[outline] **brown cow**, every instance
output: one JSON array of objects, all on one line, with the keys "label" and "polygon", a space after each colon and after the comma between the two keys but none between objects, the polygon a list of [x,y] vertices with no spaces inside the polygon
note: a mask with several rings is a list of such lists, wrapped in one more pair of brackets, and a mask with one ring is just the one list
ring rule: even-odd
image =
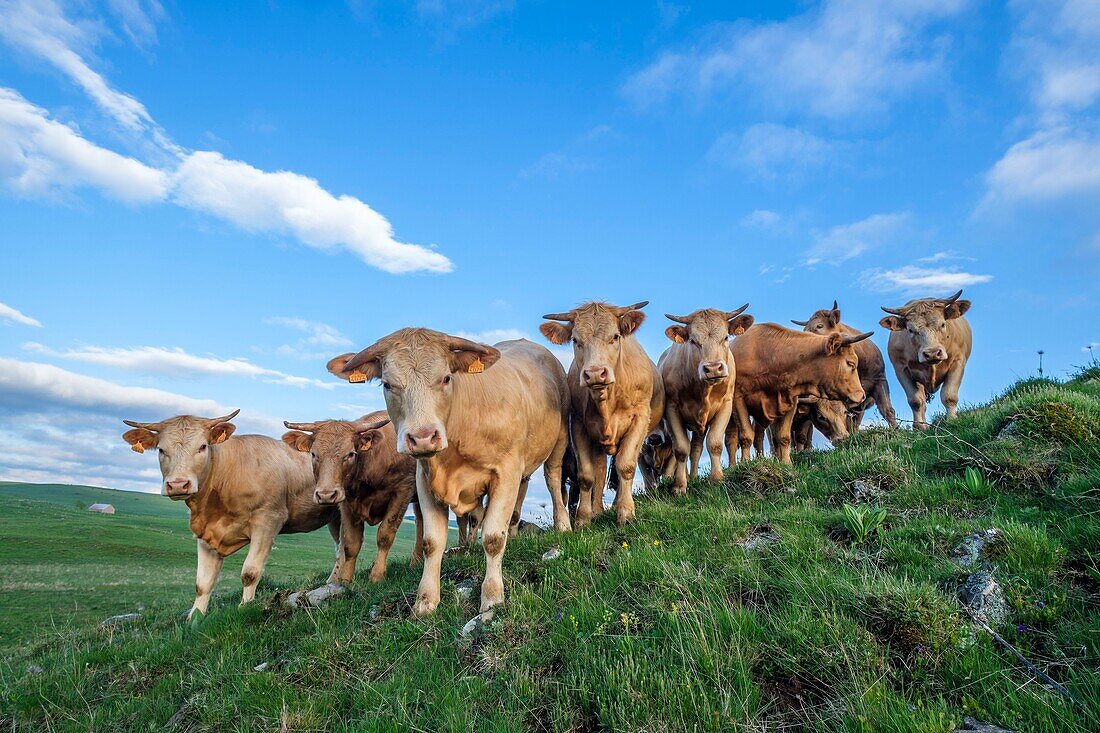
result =
[{"label": "brown cow", "polygon": [[645,439],[639,458],[638,468],[642,475],[644,487],[648,490],[654,489],[662,478],[671,478],[676,464],[673,440],[662,427],[658,427]]},{"label": "brown cow", "polygon": [[[137,453],[156,447],[163,477],[162,494],[186,502],[190,513],[190,528],[197,538],[198,560],[195,601],[189,614],[205,614],[224,559],[248,543],[249,549],[241,574],[243,587],[242,604],[252,600],[276,535],[312,531],[327,524],[335,541],[339,538],[339,512],[335,507],[319,506],[313,500],[314,479],[308,458],[275,439],[258,435],[233,436],[236,426],[230,422],[240,410],[223,417],[209,419],[185,415],[154,423],[123,422],[133,427],[122,436]],[[329,582],[339,576],[340,560],[339,554]]]},{"label": "brown cow", "polygon": [[[855,347],[859,360],[859,371],[861,383],[868,397],[863,405],[849,412],[851,416],[847,432],[852,433],[859,429],[865,412],[872,404],[876,405],[881,415],[891,427],[897,427],[897,419],[890,399],[884,359],[881,351],[873,341],[868,339],[857,343]],[[835,300],[832,308],[818,310],[806,321],[791,320],[797,325],[803,326],[805,331],[824,336],[834,333],[845,335],[857,335],[859,331],[841,322],[841,313]],[[843,409],[840,405],[822,409],[828,410],[830,416]]]},{"label": "brown cow", "polygon": [[364,524],[378,527],[376,538],[377,553],[369,575],[370,583],[385,579],[389,551],[412,501],[416,520],[416,540],[411,560],[414,565],[422,559],[422,521],[419,506],[415,501],[415,460],[396,452],[396,434],[384,410],[364,415],[357,421],[328,420],[309,423],[283,423],[291,430],[282,436],[282,441],[295,450],[310,454],[315,482],[314,499],[320,505],[339,505],[341,516],[341,532],[338,552],[342,559],[336,582],[346,585],[354,580],[356,562],[363,543]]},{"label": "brown cow", "polygon": [[547,349],[524,340],[506,341],[493,347],[427,329],[401,329],[355,355],[342,355],[328,362],[329,372],[346,379],[378,379],[382,382],[388,413],[396,430],[398,451],[417,460],[416,486],[424,519],[424,569],[412,615],[420,617],[432,613],[439,604],[441,562],[447,538],[447,506],[460,515],[470,513],[487,493],[488,499],[481,530],[486,557],[486,575],[482,586],[481,609],[483,614],[504,601],[502,559],[512,523],[518,525],[518,505],[531,475],[541,464],[554,502],[555,527],[568,530],[570,521],[561,496],[561,464],[568,442],[568,394],[563,366]]},{"label": "brown cow", "polygon": [[[851,419],[843,403],[836,400],[809,398],[802,398],[799,402],[792,425],[792,452],[813,451],[813,432],[815,428],[820,432],[834,445],[848,437]],[[777,448],[774,430],[769,430],[773,453]]]},{"label": "brown cow", "polygon": [[579,498],[576,519],[577,526],[587,525],[602,503],[602,496],[597,496],[593,486],[606,475],[607,456],[614,456],[613,465],[616,475],[610,483],[616,490],[615,504],[618,524],[624,524],[634,519],[633,481],[643,441],[662,420],[664,409],[664,393],[662,380],[655,366],[633,335],[646,317],[640,309],[649,301],[621,307],[602,302],[588,302],[569,312],[545,315],[539,331],[554,344],[572,343],[575,354],[567,376],[571,400],[570,429],[572,444],[577,459]]},{"label": "brown cow", "polygon": [[904,389],[913,412],[914,428],[927,429],[926,403],[942,387],[941,398],[949,419],[955,417],[961,383],[972,348],[972,330],[964,315],[971,306],[970,300],[960,300],[962,289],[949,298],[925,298],[910,301],[900,308],[881,308],[890,315],[879,320],[882,326],[891,330],[888,345],[888,353],[898,379]]},{"label": "brown cow", "polygon": [[704,439],[710,456],[710,479],[715,482],[722,479],[721,459],[725,435],[732,412],[736,373],[734,360],[729,348],[729,337],[742,334],[754,323],[753,315],[742,315],[748,306],[747,302],[742,308],[729,312],[711,309],[700,309],[686,316],[665,315],[681,325],[669,326],[664,333],[674,342],[661,356],[657,364],[666,392],[665,421],[673,439],[676,463],[674,470],[673,493],[686,494],[689,471],[688,460],[690,450],[690,476],[696,476]]},{"label": "brown cow", "polygon": [[847,405],[860,405],[866,397],[859,380],[858,358],[853,345],[871,336],[871,332],[852,336],[836,334],[825,337],[785,328],[775,323],[756,324],[732,343],[731,350],[738,369],[737,386],[734,397],[734,416],[727,431],[727,447],[733,457],[736,443],[740,448],[741,460],[748,460],[754,440],[762,442],[764,429],[774,424],[777,444],[776,458],[790,464],[791,429],[800,396],[842,400]]}]

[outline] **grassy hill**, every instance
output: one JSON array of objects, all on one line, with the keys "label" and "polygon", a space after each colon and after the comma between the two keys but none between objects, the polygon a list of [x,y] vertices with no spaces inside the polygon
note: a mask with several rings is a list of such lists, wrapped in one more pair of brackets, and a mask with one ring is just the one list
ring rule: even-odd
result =
[{"label": "grassy hill", "polygon": [[[692,484],[688,498],[641,497],[636,524],[617,529],[610,512],[583,532],[518,538],[510,543],[504,560],[508,602],[482,634],[462,639],[460,630],[477,606],[456,592],[456,584],[484,572],[481,551],[452,553],[444,562],[444,597],[437,615],[423,622],[407,617],[419,573],[395,562],[386,584],[359,584],[351,595],[313,612],[289,611],[271,585],[246,609],[224,592],[201,625],[191,629],[177,619],[187,600],[153,608],[139,624],[109,632],[88,624],[11,656],[0,670],[0,719],[13,730],[263,730],[697,730],[954,731],[966,715],[1020,731],[1100,731],[1100,369],[1065,384],[1035,380],[1019,383],[999,399],[926,432],[867,430],[836,450],[799,457],[794,468],[759,460],[737,466],[722,485]],[[958,603],[958,588],[969,573],[952,559],[953,550],[968,534],[994,528],[1001,534],[984,553],[1013,614],[997,630],[1082,703],[1074,704],[1036,680],[1019,660],[971,622]],[[856,545],[843,519],[856,487],[888,512],[883,529]],[[319,583],[325,573],[306,563],[295,584]],[[68,523],[58,524],[57,534],[72,537]],[[274,559],[274,574],[290,567]],[[555,546],[561,557],[542,559]]]}]

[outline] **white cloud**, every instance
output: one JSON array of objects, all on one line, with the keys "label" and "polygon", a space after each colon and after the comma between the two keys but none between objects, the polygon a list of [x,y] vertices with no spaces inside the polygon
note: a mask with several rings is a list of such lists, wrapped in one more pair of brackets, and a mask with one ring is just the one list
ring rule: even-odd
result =
[{"label": "white cloud", "polygon": [[1093,0],[1017,0],[1011,4],[1017,23],[1009,49],[1007,61],[1015,74],[1024,78],[1030,86],[1032,102],[1048,123],[1061,119],[1062,114],[1086,109],[1100,98],[1100,6]]},{"label": "white cloud", "polygon": [[823,262],[836,265],[863,254],[868,251],[893,241],[903,233],[911,219],[907,213],[891,213],[889,214],[876,214],[857,222],[834,227],[826,232],[817,236],[815,243],[806,253],[805,265],[815,265]]},{"label": "white cloud", "polygon": [[293,317],[274,317],[263,320],[267,324],[280,326],[308,334],[292,344],[283,344],[276,349],[276,353],[283,356],[315,361],[321,359],[327,360],[336,354],[327,351],[352,346],[354,342],[334,327],[324,323]]},{"label": "white cloud", "polygon": [[828,163],[833,155],[834,147],[832,143],[804,130],[772,123],[762,123],[750,126],[742,133],[725,133],[716,140],[708,152],[707,157],[710,161],[734,169],[746,169],[763,178],[773,179],[782,175],[795,176]]},{"label": "white cloud", "polygon": [[209,356],[197,356],[178,348],[168,348],[149,346],[122,348],[90,346],[60,350],[54,350],[34,341],[23,344],[23,349],[30,352],[56,358],[87,363],[139,373],[182,378],[235,376],[261,379],[265,382],[299,387],[312,386],[331,390],[335,385],[329,379],[325,381],[290,375],[280,371],[266,368],[240,358],[223,359]]},{"label": "white cloud", "polygon": [[125,33],[137,46],[144,46],[156,43],[157,39],[156,23],[167,16],[159,0],[108,0],[108,6],[111,11],[119,20]]},{"label": "white cloud", "polygon": [[894,3],[880,0],[828,0],[804,13],[782,21],[758,24],[740,23],[713,29],[711,35],[689,50],[666,53],[626,81],[621,93],[640,106],[654,105],[682,91],[701,98],[726,89],[746,89],[767,105],[782,109],[796,109],[831,118],[842,118],[862,111],[879,109],[936,73],[942,65],[947,39],[935,34],[935,25],[960,13],[968,4],[967,0],[902,0]]},{"label": "white cloud", "polygon": [[18,324],[33,327],[42,328],[42,323],[36,319],[31,317],[12,307],[0,302],[0,322],[7,324]]},{"label": "white cloud", "polygon": [[1047,202],[1068,197],[1086,196],[1092,198],[1100,194],[1100,133],[1089,133],[1068,128],[1037,132],[1030,137],[1012,146],[987,174],[986,179],[989,191],[986,204],[997,200]]},{"label": "white cloud", "polygon": [[77,131],[50,118],[45,110],[30,103],[13,90],[0,87],[0,179],[17,193],[24,195],[49,195],[56,191],[84,187],[91,187],[121,201],[133,203],[148,203],[162,200],[168,192],[168,176],[165,172],[96,145],[82,137]]},{"label": "white cloud", "polygon": [[608,139],[614,137],[614,131],[609,125],[601,124],[590,129],[571,141],[561,149],[543,154],[534,163],[519,172],[520,178],[542,178],[553,181],[568,175],[599,168],[602,149],[606,146]]},{"label": "white cloud", "polygon": [[782,217],[776,212],[770,210],[758,209],[753,211],[741,218],[740,223],[744,226],[751,226],[765,228],[769,228],[778,224]]},{"label": "white cloud", "polygon": [[866,289],[882,292],[900,291],[910,294],[926,295],[946,294],[972,285],[990,282],[994,276],[965,272],[953,267],[939,269],[909,265],[891,270],[885,270],[877,268],[864,271],[860,276],[860,282]]}]

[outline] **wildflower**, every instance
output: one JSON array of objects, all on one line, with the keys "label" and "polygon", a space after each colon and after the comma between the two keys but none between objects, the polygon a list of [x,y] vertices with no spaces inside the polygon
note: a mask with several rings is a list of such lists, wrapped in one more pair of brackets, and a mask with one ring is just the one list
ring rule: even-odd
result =
[{"label": "wildflower", "polygon": [[660,546],[661,544],[660,540],[658,539],[654,539],[653,544],[655,546]]},{"label": "wildflower", "polygon": [[627,541],[623,541],[620,545],[624,548],[629,548],[629,544]]}]

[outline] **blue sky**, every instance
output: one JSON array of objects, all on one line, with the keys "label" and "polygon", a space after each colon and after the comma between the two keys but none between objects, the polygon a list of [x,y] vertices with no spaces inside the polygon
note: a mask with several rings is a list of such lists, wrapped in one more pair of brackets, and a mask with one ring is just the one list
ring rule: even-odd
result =
[{"label": "blue sky", "polygon": [[876,328],[881,306],[965,287],[976,336],[962,400],[981,401],[1034,370],[1042,347],[1049,373],[1062,374],[1089,358],[1081,348],[1097,339],[1097,286],[1100,264],[1100,5],[1089,0],[925,0],[738,3],[394,2],[252,4],[0,0],[0,430],[5,446],[0,477],[156,489],[156,461],[131,453],[120,440],[121,418],[158,419],[171,413],[241,407],[241,427],[278,435],[280,421],[353,416],[382,405],[378,387],[337,383],[324,372],[324,361],[408,324],[490,339],[536,333],[540,315],[591,298],[653,302],[639,336],[654,359],[666,346],[662,313],[750,303],[757,320],[786,322],[839,299],[848,323]]}]

